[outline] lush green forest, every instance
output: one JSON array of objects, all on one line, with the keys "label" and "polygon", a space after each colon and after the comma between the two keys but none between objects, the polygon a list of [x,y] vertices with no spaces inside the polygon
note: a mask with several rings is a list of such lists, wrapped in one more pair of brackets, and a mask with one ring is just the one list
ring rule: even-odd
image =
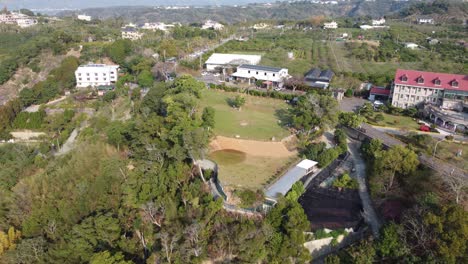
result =
[{"label": "lush green forest", "polygon": [[[43,140],[29,144],[0,144],[0,263],[92,263],[96,264],[165,263],[263,263],[309,263],[312,257],[302,244],[311,239],[310,224],[298,199],[305,190],[300,182],[268,212],[262,215],[248,215],[233,213],[223,209],[223,200],[214,198],[209,183],[211,172],[202,171],[195,161],[204,157],[214,133],[216,111],[202,101],[207,85],[188,75],[181,75],[169,82],[158,82],[158,67],[169,57],[183,58],[189,53],[216,44],[239,29],[236,25],[219,32],[186,26],[175,27],[171,33],[149,32],[139,41],[117,39],[123,18],[83,22],[67,18],[59,22],[51,22],[20,31],[10,26],[0,27],[0,83],[7,82],[20,66],[40,72],[38,57],[44,50],[64,57],[43,79],[22,90],[17,97],[0,106],[0,139],[11,139],[10,132],[17,129],[31,129],[43,133]],[[378,140],[363,143],[361,150],[367,165],[368,184],[373,202],[385,221],[378,238],[365,239],[326,258],[325,263],[464,263],[468,261],[468,215],[462,206],[464,189],[444,183],[434,172],[419,164],[416,143],[421,146],[433,143],[416,135],[408,148],[394,147],[386,150]],[[332,86],[348,88],[346,95],[353,96],[352,89],[366,80],[383,86],[391,82],[395,67],[411,65],[418,69],[463,72],[467,66],[465,48],[452,41],[466,35],[462,30],[445,27],[433,35],[448,40],[432,47],[426,42],[427,32],[396,23],[390,30],[364,33],[355,27],[370,17],[341,19],[354,39],[361,34],[371,42],[335,42],[339,34],[319,29],[322,17],[298,22],[287,22],[295,27],[289,30],[241,31],[253,37],[246,42],[230,41],[216,48],[216,52],[262,53],[264,65],[288,67],[294,78],[300,78],[312,67],[330,68],[338,75]],[[343,126],[357,127],[366,119],[383,119],[369,103],[358,113],[340,113],[338,104],[329,91],[308,90],[286,109],[276,112],[279,123],[298,136],[294,143],[301,157],[316,160],[322,169],[348,151],[348,139]],[[119,80],[114,90],[99,98],[96,91],[76,91],[74,72],[79,65],[90,61],[104,61],[120,64]],[[261,191],[238,190],[241,208],[248,208],[264,197]],[[228,103],[240,109],[246,100],[237,87],[213,84],[209,87],[236,93]],[[356,189],[358,183],[344,172],[331,183],[336,189]],[[296,95],[277,91],[246,90],[250,95],[291,100]],[[73,150],[58,156],[59,149],[75,129],[80,131]],[[422,3],[414,8],[423,13],[444,12],[445,3],[428,5]],[[387,107],[388,114],[405,114],[409,119],[415,116],[416,109],[405,110]],[[59,104],[46,109],[44,104],[68,92],[73,94]],[[334,131],[330,146],[317,140],[327,131]],[[413,41],[425,48],[418,51],[404,49],[404,42]],[[42,104],[37,112],[23,112],[24,108],[35,104]],[[181,62],[182,67],[196,69],[198,62]],[[310,5],[306,3],[293,3],[294,11]],[[257,7],[248,10],[258,18],[262,14]],[[373,5],[364,3],[356,13]],[[324,238],[323,231],[318,231],[314,238]],[[292,10],[277,13],[283,18]],[[288,59],[287,52],[292,52],[295,59]],[[65,56],[68,51],[80,55]],[[401,214],[392,214],[394,207]],[[51,115],[46,110],[58,110]]]},{"label": "lush green forest", "polygon": [[52,157],[46,146],[35,148],[18,145],[8,145],[0,147],[0,172],[2,200],[0,206],[0,228],[8,238],[8,229],[21,230],[21,236],[13,235],[1,243],[0,259],[2,263],[133,263],[155,262],[170,263],[198,263],[207,258],[229,260],[235,262],[253,262],[281,263],[292,259],[297,263],[305,263],[310,257],[307,251],[302,247],[309,224],[300,205],[292,198],[287,197],[278,204],[265,219],[233,216],[221,210],[222,204],[220,200],[214,200],[202,174],[192,168],[194,159],[199,157],[212,135],[208,127],[213,124],[210,116],[195,111],[204,85],[189,77],[179,77],[172,85],[159,84],[153,87],[142,101],[136,100],[138,107],[131,120],[110,122],[105,116],[98,115],[88,121],[92,123],[83,136],[78,147],[73,152],[62,157]]}]

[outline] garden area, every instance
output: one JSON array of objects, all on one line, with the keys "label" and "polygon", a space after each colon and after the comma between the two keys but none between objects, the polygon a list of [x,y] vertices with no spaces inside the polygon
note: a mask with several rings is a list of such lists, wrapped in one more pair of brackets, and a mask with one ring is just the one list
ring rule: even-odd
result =
[{"label": "garden area", "polygon": [[375,115],[371,117],[367,117],[367,121],[372,125],[402,129],[407,130],[419,130],[420,124],[418,124],[416,119],[411,117],[400,115],[393,115],[381,112],[375,114]]}]

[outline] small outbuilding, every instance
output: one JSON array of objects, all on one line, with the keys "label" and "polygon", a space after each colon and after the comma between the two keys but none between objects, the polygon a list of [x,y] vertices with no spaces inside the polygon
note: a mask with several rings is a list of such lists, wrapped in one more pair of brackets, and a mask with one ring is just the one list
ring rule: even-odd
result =
[{"label": "small outbuilding", "polygon": [[300,162],[295,166],[289,170],[282,176],[273,184],[265,190],[265,195],[267,200],[274,201],[276,202],[277,198],[281,195],[285,196],[287,192],[292,188],[293,184],[302,179],[303,177],[312,173],[316,170],[318,162],[306,159]]}]

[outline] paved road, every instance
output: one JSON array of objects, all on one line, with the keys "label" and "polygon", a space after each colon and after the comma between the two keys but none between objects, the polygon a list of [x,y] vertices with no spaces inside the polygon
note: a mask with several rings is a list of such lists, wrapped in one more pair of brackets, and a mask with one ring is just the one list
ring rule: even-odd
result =
[{"label": "paved road", "polygon": [[379,219],[373,207],[371,198],[370,197],[366,182],[366,165],[363,159],[360,154],[359,149],[360,143],[355,141],[350,141],[348,145],[351,157],[354,161],[355,168],[356,170],[357,180],[359,184],[359,195],[361,199],[364,211],[363,216],[365,220],[370,226],[373,233],[374,237],[378,237],[381,224]]},{"label": "paved road", "polygon": [[[457,167],[441,160],[437,158],[434,158],[424,154],[419,155],[419,161],[423,164],[438,172],[441,176],[451,175],[459,177],[468,179],[468,174],[466,170]],[[364,129],[356,130],[364,134],[368,137],[377,139],[381,140],[383,144],[389,147],[396,145],[401,145],[406,146],[406,144],[382,132],[367,124],[363,123],[361,127]],[[441,178],[444,179],[444,177]]]},{"label": "paved road", "polygon": [[[428,135],[434,138],[441,139],[445,138],[448,135],[445,133],[432,133],[420,131],[413,131],[415,130],[409,131],[404,131],[397,128],[390,127],[372,126],[374,128],[382,132],[388,133],[396,135],[405,135],[409,133],[407,132],[413,132],[419,134]],[[453,134],[454,139],[458,141],[468,141],[468,139],[466,136]]]}]

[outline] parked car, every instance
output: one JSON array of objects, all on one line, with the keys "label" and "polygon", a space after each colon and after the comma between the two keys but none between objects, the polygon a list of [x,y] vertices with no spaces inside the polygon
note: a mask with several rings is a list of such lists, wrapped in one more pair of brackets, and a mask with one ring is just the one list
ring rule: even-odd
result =
[{"label": "parked car", "polygon": [[421,125],[419,129],[420,129],[420,131],[426,132],[430,132],[431,130],[431,128],[429,126],[425,125]]},{"label": "parked car", "polygon": [[221,75],[219,73],[215,73],[213,76],[217,77]]},{"label": "parked car", "polygon": [[278,91],[284,90],[284,88],[278,87],[273,90]]},{"label": "parked car", "polygon": [[205,72],[202,72],[201,75],[203,76],[205,76],[209,73]]}]

